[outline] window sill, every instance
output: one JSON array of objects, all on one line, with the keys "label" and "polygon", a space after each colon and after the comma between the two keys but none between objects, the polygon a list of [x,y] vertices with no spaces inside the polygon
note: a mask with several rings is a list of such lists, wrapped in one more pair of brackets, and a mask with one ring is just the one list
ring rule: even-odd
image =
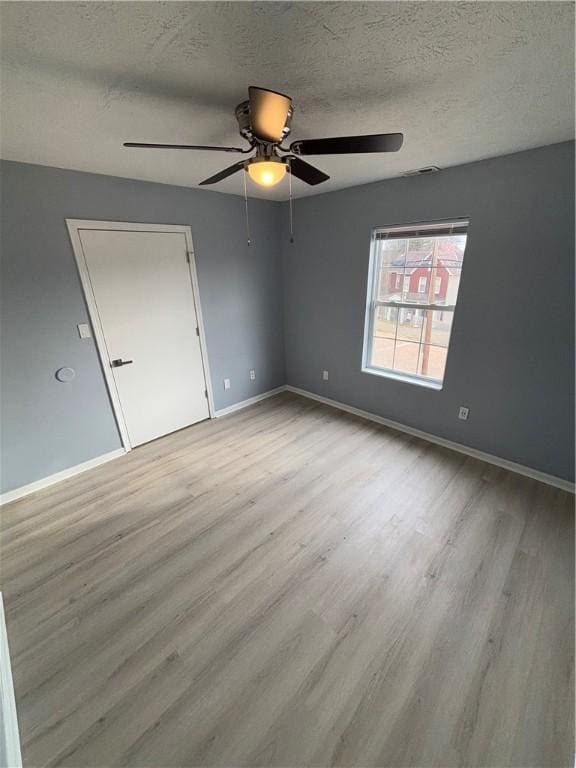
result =
[{"label": "window sill", "polygon": [[369,367],[363,367],[361,372],[388,379],[440,391],[443,389],[443,383],[428,379],[414,377],[409,375],[405,375],[392,371]]}]

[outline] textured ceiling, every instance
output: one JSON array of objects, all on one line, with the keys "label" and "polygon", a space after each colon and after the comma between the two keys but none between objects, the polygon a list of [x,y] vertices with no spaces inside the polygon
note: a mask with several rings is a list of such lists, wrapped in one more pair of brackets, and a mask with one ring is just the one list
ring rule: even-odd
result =
[{"label": "textured ceiling", "polygon": [[[241,144],[233,114],[234,106],[245,98],[250,83],[290,93],[295,103],[292,138],[404,131],[405,144],[399,154],[309,158],[333,178],[315,189],[295,180],[292,191],[298,196],[374,181],[432,164],[445,167],[574,138],[574,5],[569,2],[426,2],[271,2],[259,3],[167,2],[3,2],[1,6],[2,93],[1,153],[3,158],[193,187],[237,158],[230,154],[124,150],[124,140],[183,143]],[[240,194],[240,173],[211,189]],[[286,183],[265,193],[251,185],[250,194],[285,199]]]}]

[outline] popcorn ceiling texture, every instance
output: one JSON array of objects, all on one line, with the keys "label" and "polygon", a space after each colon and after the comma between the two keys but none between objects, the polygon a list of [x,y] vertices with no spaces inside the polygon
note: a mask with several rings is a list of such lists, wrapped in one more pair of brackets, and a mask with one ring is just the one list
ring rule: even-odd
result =
[{"label": "popcorn ceiling texture", "polygon": [[[566,2],[524,3],[397,2],[343,3],[321,2],[279,3],[36,2],[2,4],[2,158],[192,187],[227,164],[229,155],[122,149],[122,140],[241,145],[233,113],[234,106],[246,97],[248,85],[255,84],[287,92],[295,102],[292,138],[404,131],[405,147],[396,155],[316,158],[314,162],[334,178],[316,190],[295,180],[294,195],[315,194],[398,175],[410,169],[433,164],[445,167],[571,139],[574,131],[573,74],[574,38],[574,5]],[[218,191],[241,193],[240,175],[218,184]],[[251,189],[251,193],[284,200],[286,183],[271,191]]]}]

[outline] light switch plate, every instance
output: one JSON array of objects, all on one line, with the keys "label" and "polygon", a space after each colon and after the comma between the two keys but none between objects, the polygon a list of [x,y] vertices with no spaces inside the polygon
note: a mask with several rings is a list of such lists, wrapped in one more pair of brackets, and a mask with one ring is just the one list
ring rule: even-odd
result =
[{"label": "light switch plate", "polygon": [[231,385],[230,380],[229,378],[225,378],[224,381],[224,388],[225,390],[229,390]]},{"label": "light switch plate", "polygon": [[81,323],[77,325],[78,332],[81,339],[87,339],[92,337],[91,332],[89,324],[85,323]]},{"label": "light switch plate", "polygon": [[329,379],[329,373],[327,370],[323,370],[322,375],[323,382],[324,381],[328,381]]},{"label": "light switch plate", "polygon": [[461,420],[468,420],[469,414],[469,408],[460,405],[459,409],[458,418]]}]

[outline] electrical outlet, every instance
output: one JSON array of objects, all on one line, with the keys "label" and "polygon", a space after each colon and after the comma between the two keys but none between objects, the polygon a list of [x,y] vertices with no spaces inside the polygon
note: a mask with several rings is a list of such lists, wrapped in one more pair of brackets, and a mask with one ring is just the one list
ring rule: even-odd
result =
[{"label": "electrical outlet", "polygon": [[459,407],[458,418],[461,420],[468,420],[469,414],[469,408],[462,406]]},{"label": "electrical outlet", "polygon": [[87,323],[81,323],[77,325],[78,332],[81,339],[86,339],[91,338],[91,334],[90,327]]},{"label": "electrical outlet", "polygon": [[251,369],[249,373],[250,377],[250,380],[254,381],[256,379],[255,370],[253,369]]},{"label": "electrical outlet", "polygon": [[324,381],[328,381],[329,379],[329,373],[327,370],[323,370],[322,375],[322,380]]},{"label": "electrical outlet", "polygon": [[225,378],[224,381],[224,388],[225,390],[229,390],[231,386],[231,383],[229,378]]}]

